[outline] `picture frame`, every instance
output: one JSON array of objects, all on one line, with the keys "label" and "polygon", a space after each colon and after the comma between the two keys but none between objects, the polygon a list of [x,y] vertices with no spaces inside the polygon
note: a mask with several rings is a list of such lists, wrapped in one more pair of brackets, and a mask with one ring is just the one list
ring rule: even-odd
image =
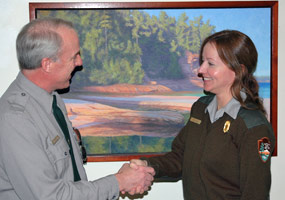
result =
[{"label": "picture frame", "polygon": [[[84,78],[76,73],[72,80],[72,84],[67,93],[62,94],[66,104],[72,124],[81,132],[83,142],[87,147],[87,162],[125,161],[136,158],[160,155],[170,150],[172,140],[186,122],[192,103],[200,97],[203,89],[198,90],[200,82],[193,75],[197,67],[197,55],[199,43],[188,49],[182,43],[162,36],[167,32],[156,32],[155,40],[149,41],[152,34],[146,24],[150,27],[152,22],[157,24],[159,20],[167,19],[168,21],[160,22],[161,27],[156,26],[159,30],[177,27],[178,21],[185,22],[188,29],[194,30],[197,24],[202,24],[208,34],[218,30],[221,22],[214,17],[229,11],[234,15],[235,11],[249,11],[247,18],[256,17],[254,13],[265,13],[265,33],[259,33],[258,37],[265,37],[267,52],[262,52],[267,56],[266,67],[260,73],[260,89],[266,89],[266,94],[264,98],[267,103],[268,118],[272,126],[277,140],[277,83],[278,45],[278,1],[213,1],[209,2],[201,1],[193,2],[107,2],[37,3],[29,3],[30,20],[42,17],[53,16],[70,19],[78,30],[81,44],[83,61],[88,60],[87,69],[83,65],[85,72],[78,72],[78,74],[86,74]],[[181,67],[180,71],[168,64],[183,58],[189,68]],[[100,59],[108,55],[111,59],[98,62],[99,58],[91,54],[91,51],[101,55]],[[82,24],[100,27],[101,32],[96,32],[95,28],[82,29]],[[243,23],[241,15],[239,21],[233,22],[242,26],[251,25],[249,20]],[[185,80],[189,79],[193,87],[186,87]],[[167,53],[158,50],[159,45],[162,49],[169,49]],[[273,155],[277,156],[277,141]],[[101,37],[91,36],[92,31],[95,35],[102,34]],[[112,66],[114,71],[103,67]],[[153,57],[159,51],[160,57]],[[229,24],[226,28],[230,29],[234,27]],[[100,51],[96,45],[101,43]],[[96,67],[93,67],[92,62],[97,63]],[[167,34],[174,34],[174,29]],[[169,53],[172,49],[177,54]],[[257,46],[262,43],[254,41]],[[126,54],[121,55],[118,49]],[[183,78],[179,77],[179,73],[183,75]],[[151,29],[154,33],[154,24]],[[124,28],[118,28],[123,24]],[[132,51],[126,51],[132,47]],[[92,45],[93,40],[97,42]],[[223,22],[227,23],[224,17]],[[190,13],[200,13],[200,15]],[[140,23],[140,27],[135,27]],[[188,73],[189,77],[184,75]],[[130,59],[136,61],[125,60]]]}]

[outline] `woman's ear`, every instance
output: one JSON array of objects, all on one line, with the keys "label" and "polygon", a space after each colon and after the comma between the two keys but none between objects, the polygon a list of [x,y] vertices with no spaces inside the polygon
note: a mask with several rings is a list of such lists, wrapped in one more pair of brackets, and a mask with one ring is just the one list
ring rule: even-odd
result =
[{"label": "woman's ear", "polygon": [[248,72],[247,68],[244,64],[240,64],[240,65],[242,69],[242,74],[247,74]]},{"label": "woman's ear", "polygon": [[244,72],[246,67],[245,66],[244,64],[240,64],[243,72]]}]

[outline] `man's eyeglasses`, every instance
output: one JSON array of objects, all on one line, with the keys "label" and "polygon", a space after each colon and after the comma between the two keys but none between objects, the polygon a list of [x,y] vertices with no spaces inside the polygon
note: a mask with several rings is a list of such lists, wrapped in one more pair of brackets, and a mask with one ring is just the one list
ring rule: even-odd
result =
[{"label": "man's eyeglasses", "polygon": [[81,154],[83,162],[83,164],[86,164],[87,162],[87,157],[86,148],[85,148],[81,138],[81,136],[80,132],[77,128],[73,127],[73,129],[76,134],[78,143],[79,143]]}]

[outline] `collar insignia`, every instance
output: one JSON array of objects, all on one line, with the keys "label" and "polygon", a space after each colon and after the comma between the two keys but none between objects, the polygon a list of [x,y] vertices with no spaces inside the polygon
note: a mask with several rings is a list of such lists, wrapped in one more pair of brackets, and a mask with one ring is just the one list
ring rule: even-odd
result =
[{"label": "collar insignia", "polygon": [[231,122],[230,121],[226,121],[223,128],[223,132],[226,133],[229,131],[230,126]]},{"label": "collar insignia", "polygon": [[190,121],[197,124],[201,124],[201,120],[194,117],[192,117],[191,116]]},{"label": "collar insignia", "polygon": [[259,140],[258,141],[258,152],[260,157],[262,161],[263,162],[265,163],[268,159],[270,155],[270,150],[271,150],[270,148],[271,146],[269,138],[265,137],[264,137]]}]

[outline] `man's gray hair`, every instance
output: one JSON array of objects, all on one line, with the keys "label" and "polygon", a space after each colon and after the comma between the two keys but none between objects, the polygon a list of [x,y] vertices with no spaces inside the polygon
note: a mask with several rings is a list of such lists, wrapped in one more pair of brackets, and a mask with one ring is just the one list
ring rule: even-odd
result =
[{"label": "man's gray hair", "polygon": [[16,44],[17,56],[19,64],[21,70],[24,69],[35,69],[41,66],[41,62],[43,58],[49,58],[55,61],[58,59],[58,54],[61,49],[62,43],[62,39],[56,30],[60,27],[64,27],[74,29],[72,23],[61,19],[53,18],[45,18],[43,19],[36,19],[24,26],[20,32],[17,37]]}]

